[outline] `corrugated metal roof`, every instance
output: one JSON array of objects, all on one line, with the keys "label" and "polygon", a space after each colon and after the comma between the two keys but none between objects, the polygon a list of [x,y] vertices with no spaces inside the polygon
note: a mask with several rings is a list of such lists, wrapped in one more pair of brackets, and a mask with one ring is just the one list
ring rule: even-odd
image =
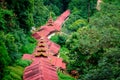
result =
[{"label": "corrugated metal roof", "polygon": [[[39,31],[34,33],[32,36],[36,39],[38,39],[44,36],[45,37],[46,35],[46,37],[52,33],[53,32],[60,31],[61,29],[61,27],[66,18],[69,16],[70,12],[68,9],[67,11],[65,11],[60,17],[59,16],[55,22],[53,22],[52,26],[50,26],[46,25],[41,27]],[[49,21],[48,20],[48,22],[49,22]]]},{"label": "corrugated metal roof", "polygon": [[[45,58],[39,58],[39,61],[38,59],[37,62],[32,62],[35,63],[25,68],[24,73],[23,79],[26,80],[36,80],[38,78],[40,80],[58,80],[57,73],[56,72],[56,68],[53,66],[48,62],[46,64],[47,59],[46,61]],[[35,61],[37,60],[35,60],[33,60]]]},{"label": "corrugated metal roof", "polygon": [[68,16],[70,13],[70,11],[68,10],[65,12],[59,17],[57,19],[54,23],[51,18],[46,25],[41,27],[39,31],[38,29],[38,32],[35,32],[32,36],[36,39],[37,39],[38,42],[36,47],[33,53],[34,54],[24,54],[22,58],[24,59],[31,60],[32,60],[32,64],[30,66],[26,67],[24,71],[23,80],[58,80],[57,71],[56,73],[57,68],[60,68],[65,69],[67,64],[63,63],[62,59],[57,57],[60,47],[60,46],[55,43],[51,42],[47,37],[52,33],[58,31],[62,30],[61,29],[61,26],[64,21]]}]

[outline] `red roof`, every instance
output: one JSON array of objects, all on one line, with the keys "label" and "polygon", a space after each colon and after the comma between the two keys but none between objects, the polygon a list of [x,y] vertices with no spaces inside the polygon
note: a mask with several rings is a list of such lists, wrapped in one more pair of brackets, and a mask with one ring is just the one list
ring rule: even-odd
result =
[{"label": "red roof", "polygon": [[32,63],[35,63],[25,68],[24,73],[23,79],[26,80],[58,80],[56,69],[54,66],[52,66],[48,61],[47,64],[45,58],[38,58],[40,59],[36,61],[35,59],[35,62]]},{"label": "red roof", "polygon": [[35,33],[31,35],[36,39],[40,39],[41,37],[38,32]]},{"label": "red roof", "polygon": [[58,53],[60,49],[60,46],[57,44],[49,40],[48,37],[50,34],[61,30],[61,26],[64,21],[68,16],[70,13],[70,11],[68,10],[66,11],[59,17],[57,19],[54,23],[52,20],[52,17],[45,26],[42,26],[38,32],[36,32],[33,34],[32,35],[36,40],[37,38],[38,43],[33,53],[31,54],[24,54],[22,58],[24,59],[31,60],[33,61],[31,65],[25,68],[23,78],[23,80],[58,80],[58,78],[57,74],[56,69],[59,68],[65,69],[67,64],[63,63],[62,59],[57,57]]},{"label": "red roof", "polygon": [[29,54],[24,54],[22,58],[22,59],[31,60],[32,58],[33,57]]},{"label": "red roof", "polygon": [[66,69],[66,63],[62,63],[62,67],[60,68],[65,69]]},{"label": "red roof", "polygon": [[32,36],[37,39],[39,39],[44,36],[45,37],[47,37],[52,33],[57,31],[54,26],[42,26],[39,31],[34,33]]},{"label": "red roof", "polygon": [[63,62],[62,58],[60,58],[53,56],[49,56],[51,64],[59,68],[65,69],[66,68],[66,64]]},{"label": "red roof", "polygon": [[[70,13],[70,11],[68,10],[66,11],[62,14],[60,14],[62,15],[58,17],[56,21],[55,20],[51,26],[50,27],[47,23],[45,26],[41,26],[40,30],[39,31],[34,33],[32,36],[36,39],[38,39],[44,36],[44,37],[48,37],[51,33],[58,31],[62,30],[61,29],[61,27],[63,23],[69,15]],[[48,22],[49,22],[49,21],[48,20]]]},{"label": "red roof", "polygon": [[49,39],[47,43],[48,44],[48,48],[51,53],[53,53],[53,55],[57,55],[60,49],[60,46],[59,45],[55,43],[50,41]]},{"label": "red roof", "polygon": [[67,18],[70,14],[70,10],[66,10],[63,14],[60,15],[54,23],[55,28],[59,31],[60,31],[63,23]]}]

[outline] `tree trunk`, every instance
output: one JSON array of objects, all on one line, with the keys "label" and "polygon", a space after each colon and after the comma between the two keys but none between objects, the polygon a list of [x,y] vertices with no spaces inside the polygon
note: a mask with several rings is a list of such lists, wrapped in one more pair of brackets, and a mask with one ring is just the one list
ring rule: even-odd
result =
[{"label": "tree trunk", "polygon": [[99,10],[100,10],[100,2],[101,4],[102,0],[97,0],[97,4],[96,9]]},{"label": "tree trunk", "polygon": [[88,19],[87,19],[89,23],[90,11],[90,0],[88,0],[87,4],[88,12]]}]

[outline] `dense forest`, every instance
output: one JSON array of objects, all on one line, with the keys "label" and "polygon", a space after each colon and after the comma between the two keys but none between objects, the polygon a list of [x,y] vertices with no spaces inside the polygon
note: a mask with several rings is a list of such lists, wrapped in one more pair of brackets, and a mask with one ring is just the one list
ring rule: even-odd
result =
[{"label": "dense forest", "polygon": [[[29,65],[30,65],[31,61],[23,60],[21,59],[23,54],[27,53],[31,54],[33,51],[36,45],[36,41],[35,39],[31,37],[31,33],[30,31],[33,26],[37,28],[38,28],[46,23],[50,16],[51,15],[52,16],[54,20],[63,12],[68,9],[72,12],[71,13],[68,20],[63,24],[62,31],[57,34],[50,39],[55,42],[61,46],[61,48],[59,52],[60,53],[60,57],[62,57],[67,64],[67,70],[63,72],[65,72],[65,74],[59,71],[58,72],[59,80],[74,80],[76,79],[71,77],[75,77],[79,80],[120,80],[120,0],[0,0],[0,80],[22,80],[23,72],[24,68]],[[76,72],[74,73],[76,74],[72,74],[72,71]]]}]

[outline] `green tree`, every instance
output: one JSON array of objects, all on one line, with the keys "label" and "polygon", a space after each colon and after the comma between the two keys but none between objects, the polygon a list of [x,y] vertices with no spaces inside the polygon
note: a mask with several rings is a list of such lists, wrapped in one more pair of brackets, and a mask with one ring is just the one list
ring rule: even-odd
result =
[{"label": "green tree", "polygon": [[76,8],[78,12],[79,10],[79,15],[82,17],[87,19],[89,16],[93,15],[93,13],[94,13],[96,9],[95,9],[97,1],[95,0],[83,0],[85,1],[81,0],[71,0],[70,4],[69,2],[69,7],[73,13],[74,12],[76,11]]},{"label": "green tree", "polygon": [[68,71],[75,69],[79,71],[80,74],[83,74],[85,70],[85,69],[89,69],[97,67],[98,63],[99,65],[99,60],[107,50],[108,49],[112,48],[116,48],[120,46],[120,31],[116,28],[113,27],[100,29],[98,30],[97,28],[83,27],[84,28],[80,28],[77,32],[75,32],[71,35],[70,36],[67,40],[66,42],[66,46],[70,51],[68,52],[70,52],[69,56],[70,60],[70,63],[68,63]]},{"label": "green tree", "polygon": [[8,5],[6,5],[8,9],[12,9],[14,13],[14,14],[17,18],[19,26],[25,30],[25,32],[28,32],[34,24],[33,17],[34,4],[34,0],[21,0],[23,1],[19,0],[13,0],[15,1],[11,0],[6,0],[7,4]]},{"label": "green tree", "polygon": [[66,38],[67,40],[67,35],[63,33],[59,33],[61,34],[57,34],[51,38],[52,41],[62,46],[65,46]]},{"label": "green tree", "polygon": [[86,70],[87,73],[86,74],[82,76],[82,80],[119,80],[120,78],[120,67],[119,69],[120,65],[119,62],[120,64],[119,58],[120,60],[120,53],[119,55],[120,49],[118,48],[111,48],[107,50],[103,56],[99,61],[98,67],[94,68],[96,69],[92,69]]},{"label": "green tree", "polygon": [[120,23],[120,16],[119,18],[120,14],[120,7],[119,3],[120,1],[118,0],[114,0],[106,1],[108,0],[103,0],[103,2],[101,4],[101,10],[98,12],[92,17],[91,17],[90,21],[90,25],[95,26],[99,28],[104,27],[110,27],[111,26],[116,27],[120,29],[119,27]]},{"label": "green tree", "polygon": [[[34,3],[34,17],[33,15],[34,18],[35,26],[39,27],[44,24],[45,24],[49,17],[50,10],[45,6],[43,0],[35,0]],[[46,15],[46,13],[47,13],[47,14]],[[53,12],[53,14],[54,14],[54,13]]]}]

